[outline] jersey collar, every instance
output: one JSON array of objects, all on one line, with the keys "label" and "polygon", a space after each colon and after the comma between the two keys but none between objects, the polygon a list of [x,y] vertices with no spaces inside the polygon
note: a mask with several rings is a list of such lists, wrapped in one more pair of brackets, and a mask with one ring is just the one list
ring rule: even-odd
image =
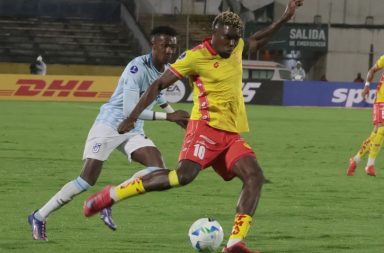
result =
[{"label": "jersey collar", "polygon": [[[165,73],[163,72],[158,71],[156,67],[153,62],[153,57],[151,52],[149,55],[149,62],[152,69],[156,71],[156,72],[160,74]],[[167,64],[165,65],[164,66],[164,72],[168,66]]]},{"label": "jersey collar", "polygon": [[210,53],[214,56],[218,55],[217,54],[217,53],[214,48],[213,48],[211,44],[211,40],[212,38],[210,37],[208,38],[206,38],[203,42],[204,45]]}]

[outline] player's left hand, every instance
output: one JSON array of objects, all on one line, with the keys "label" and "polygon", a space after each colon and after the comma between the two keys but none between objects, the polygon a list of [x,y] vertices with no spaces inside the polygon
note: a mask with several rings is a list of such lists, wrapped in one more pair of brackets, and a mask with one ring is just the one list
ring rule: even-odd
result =
[{"label": "player's left hand", "polygon": [[127,118],[121,122],[119,126],[118,127],[118,132],[119,134],[123,134],[127,132],[128,132],[134,128],[134,124],[136,120],[132,118],[129,117]]},{"label": "player's left hand", "polygon": [[297,8],[298,7],[303,5],[304,1],[305,0],[289,0],[288,4],[287,5],[286,9],[283,15],[283,19],[288,20],[290,20],[294,15]]},{"label": "player's left hand", "polygon": [[171,113],[167,113],[167,118],[165,119],[172,122],[183,121],[188,120],[190,116],[189,113],[183,110],[176,110],[175,112]]},{"label": "player's left hand", "polygon": [[175,121],[175,123],[184,129],[186,129],[188,124],[188,120],[178,120],[180,121]]},{"label": "player's left hand", "polygon": [[369,86],[365,86],[361,93],[362,96],[365,101],[366,99],[367,101],[368,97],[370,91]]},{"label": "player's left hand", "polygon": [[188,121],[190,116],[188,112],[181,110],[176,110],[175,112],[171,113],[167,113],[167,120],[173,122],[174,122],[179,125],[183,128],[185,129],[187,127]]}]

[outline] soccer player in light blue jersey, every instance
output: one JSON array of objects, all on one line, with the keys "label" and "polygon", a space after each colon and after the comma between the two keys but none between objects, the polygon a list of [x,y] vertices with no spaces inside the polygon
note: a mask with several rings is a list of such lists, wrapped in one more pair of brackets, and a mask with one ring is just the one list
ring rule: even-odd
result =
[{"label": "soccer player in light blue jersey", "polygon": [[[185,128],[189,117],[187,112],[180,110],[174,111],[161,93],[154,102],[143,111],[132,130],[124,134],[120,134],[116,131],[119,125],[131,112],[142,95],[154,80],[158,78],[167,68],[175,53],[177,44],[176,31],[172,28],[163,26],[153,29],[150,36],[152,47],[151,53],[137,57],[128,64],[121,76],[114,92],[108,102],[101,106],[100,111],[88,135],[85,145],[83,157],[84,163],[80,176],[64,185],[46,204],[27,217],[31,226],[33,240],[47,240],[46,233],[46,218],[54,211],[71,201],[73,197],[85,191],[95,184],[99,176],[104,162],[109,156],[113,150],[117,149],[127,156],[128,160],[138,162],[148,168],[138,172],[128,181],[144,175],[157,169],[166,168],[160,152],[151,140],[144,135],[143,125],[145,120],[166,120],[174,122]],[[116,227],[111,218],[111,209],[103,209],[101,213],[101,217],[105,224],[115,231]],[[166,112],[153,112],[152,107],[157,103]]]}]

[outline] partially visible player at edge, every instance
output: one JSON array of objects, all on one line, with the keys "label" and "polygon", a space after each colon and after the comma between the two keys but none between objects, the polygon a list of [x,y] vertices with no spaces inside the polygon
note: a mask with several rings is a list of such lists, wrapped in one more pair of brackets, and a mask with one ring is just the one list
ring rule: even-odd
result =
[{"label": "partially visible player at edge", "polygon": [[243,183],[242,191],[237,205],[234,226],[226,247],[222,252],[243,253],[253,253],[259,251],[250,251],[243,241],[249,230],[259,199],[264,178],[263,173],[250,146],[242,139],[239,133],[249,131],[242,90],[242,51],[256,50],[263,46],[282,25],[292,18],[297,7],[303,4],[303,0],[289,0],[285,11],[281,18],[265,29],[253,34],[247,41],[246,45],[241,37],[243,33],[243,23],[237,14],[227,11],[219,14],[212,23],[212,36],[196,47],[181,54],[178,60],[157,80],[150,86],[128,118],[121,123],[118,130],[122,134],[133,128],[138,116],[155,98],[161,90],[168,87],[177,80],[187,75],[193,84],[193,97],[194,105],[181,152],[179,156],[179,162],[177,170],[159,170],[137,179],[133,182],[116,187],[108,186],[101,191],[91,196],[85,201],[83,209],[84,215],[88,217],[109,206],[121,200],[151,191],[160,191],[188,184],[194,180],[201,170],[211,166],[226,181],[238,177]]},{"label": "partially visible player at edge", "polygon": [[[369,152],[368,159],[365,169],[366,174],[370,176],[376,176],[375,167],[375,160],[378,155],[384,139],[384,77],[384,73],[383,73],[379,82],[376,89],[376,96],[375,101],[373,105],[373,123],[374,127],[370,135],[362,144],[356,155],[350,159],[349,164],[347,171],[347,176],[353,176],[355,172],[357,165],[361,160],[363,156]],[[369,69],[366,80],[365,86],[362,92],[362,96],[366,99],[370,91],[369,87],[374,77],[375,73],[384,68],[384,55],[382,55],[377,61],[374,66]]]},{"label": "partially visible player at edge", "polygon": [[[126,67],[119,80],[116,88],[108,102],[101,106],[100,111],[88,135],[83,153],[84,165],[79,177],[64,185],[45,205],[31,214],[28,218],[32,228],[32,239],[46,241],[46,218],[54,211],[71,201],[73,197],[85,191],[96,183],[101,171],[104,162],[109,156],[113,150],[117,149],[127,156],[128,160],[133,160],[147,167],[133,176],[134,178],[161,168],[166,168],[160,152],[151,140],[144,135],[143,125],[145,120],[164,120],[173,121],[185,128],[189,117],[188,113],[184,111],[174,111],[161,94],[156,97],[156,101],[147,106],[138,116],[138,120],[135,127],[123,134],[119,134],[117,130],[119,125],[132,111],[140,97],[154,80],[158,78],[168,67],[176,51],[177,39],[175,30],[169,27],[158,27],[152,30],[150,37],[152,46],[151,53],[134,58]],[[105,224],[115,231],[116,227],[111,218],[111,210],[108,208],[101,211],[101,217]],[[152,108],[157,102],[166,112],[153,112]]]}]

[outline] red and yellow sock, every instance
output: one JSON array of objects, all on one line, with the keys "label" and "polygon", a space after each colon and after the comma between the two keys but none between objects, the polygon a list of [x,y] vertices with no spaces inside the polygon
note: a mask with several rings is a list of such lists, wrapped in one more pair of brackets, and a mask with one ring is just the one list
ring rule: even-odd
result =
[{"label": "red and yellow sock", "polygon": [[375,137],[377,132],[373,131],[372,132],[368,138],[363,142],[361,147],[357,153],[356,157],[357,155],[360,158],[362,158],[370,149],[372,141]]},{"label": "red and yellow sock", "polygon": [[115,188],[116,193],[117,197],[117,201],[138,195],[139,194],[141,194],[145,192],[145,190],[143,186],[143,183],[141,178],[138,178],[128,183],[122,184],[116,187]]},{"label": "red and yellow sock", "polygon": [[369,153],[369,160],[370,160],[372,164],[368,164],[368,166],[374,164],[374,161],[378,155],[384,139],[384,127],[379,127],[375,136],[372,140]]},{"label": "red and yellow sock", "polygon": [[168,175],[169,183],[171,187],[176,187],[180,185],[179,182],[179,181],[176,170],[171,170]]},{"label": "red and yellow sock", "polygon": [[[144,193],[146,192],[145,187],[144,189],[142,178],[140,177],[133,180],[134,181],[129,181],[125,182],[114,188],[114,192],[110,194],[112,198],[115,202]],[[176,170],[171,170],[168,175],[168,177],[169,183],[171,187],[176,187],[180,185]]]},{"label": "red and yellow sock", "polygon": [[238,242],[243,240],[247,235],[250,227],[252,223],[252,217],[246,214],[236,214],[234,223],[232,231],[228,241],[227,247],[230,247]]}]

